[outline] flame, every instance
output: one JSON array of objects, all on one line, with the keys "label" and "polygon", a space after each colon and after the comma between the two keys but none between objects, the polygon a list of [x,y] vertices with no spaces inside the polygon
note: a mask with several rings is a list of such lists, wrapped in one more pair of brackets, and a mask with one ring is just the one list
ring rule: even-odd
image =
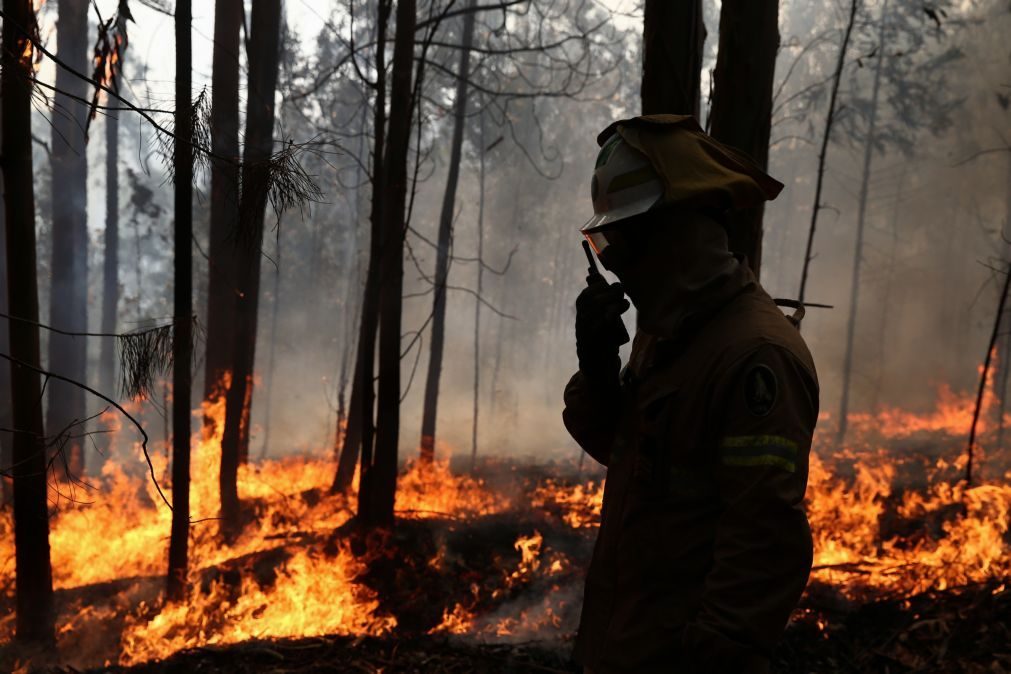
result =
[{"label": "flame", "polygon": [[[115,643],[101,657],[127,665],[165,657],[183,649],[262,638],[333,634],[384,635],[399,629],[375,590],[359,582],[370,561],[332,535],[354,515],[353,497],[328,494],[334,468],[330,452],[243,465],[238,474],[239,495],[255,517],[232,545],[223,544],[217,534],[218,476],[225,403],[221,394],[194,415],[208,418],[192,439],[190,573],[191,597],[184,603],[168,604],[162,599],[170,517],[148,477],[123,466],[141,466],[140,449],[115,415],[100,420],[114,434],[98,492],[78,493],[82,502],[60,503],[50,525],[54,585],[74,597],[102,591],[115,597],[111,603],[91,606],[78,597],[61,609],[58,631],[61,648],[69,651],[108,631]],[[847,446],[837,446],[830,419],[820,428],[812,453],[807,505],[816,550],[812,581],[854,601],[883,596],[900,597],[995,579],[1005,587],[1011,574],[1008,536],[1011,488],[998,466],[1009,457],[996,449],[996,404],[988,400],[981,418],[977,474],[987,478],[968,488],[959,480],[965,467],[964,444],[975,398],[942,388],[935,409],[920,413],[890,408],[851,416]],[[490,566],[460,578],[460,590],[441,607],[441,620],[428,633],[515,641],[571,633],[588,549],[598,525],[605,483],[553,476],[535,480],[508,496],[479,477],[453,474],[443,445],[435,462],[408,461],[398,483],[396,507],[399,518],[448,520],[453,527],[494,515],[531,523],[514,540],[511,553],[493,557]],[[11,603],[14,578],[13,528],[9,510],[0,512],[0,598]],[[418,568],[452,576],[456,561],[443,542]],[[168,472],[167,450],[155,448],[150,456],[164,489]],[[586,553],[561,552],[556,543],[558,532],[587,544]],[[13,633],[13,611],[0,616],[0,644]],[[802,610],[814,623],[823,618]]]}]

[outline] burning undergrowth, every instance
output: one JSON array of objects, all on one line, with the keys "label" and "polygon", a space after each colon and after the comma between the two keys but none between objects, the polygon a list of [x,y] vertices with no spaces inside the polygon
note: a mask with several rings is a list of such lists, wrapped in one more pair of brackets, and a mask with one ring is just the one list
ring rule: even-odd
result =
[{"label": "burning undergrowth", "polygon": [[[249,515],[243,535],[229,546],[216,533],[218,437],[194,442],[191,598],[185,604],[165,604],[162,594],[170,515],[160,504],[152,484],[109,461],[89,504],[60,502],[52,521],[53,569],[58,601],[59,663],[79,668],[160,661],[182,651],[291,638],[394,638],[409,643],[512,644],[534,640],[565,650],[577,624],[584,570],[590,556],[603,489],[599,473],[580,476],[571,465],[534,466],[488,461],[476,476],[451,470],[447,459],[428,465],[408,462],[398,486],[397,512],[402,521],[391,534],[363,534],[352,525],[354,500],[327,493],[334,466],[325,459],[295,458],[243,466],[238,484]],[[983,481],[968,489],[961,483],[963,443],[971,409],[971,401],[946,393],[935,412],[918,416],[890,409],[877,416],[854,416],[845,448],[835,443],[831,419],[823,419],[812,464],[808,508],[816,543],[815,572],[791,634],[812,630],[820,636],[808,644],[842,643],[839,631],[850,617],[884,601],[915,614],[916,596],[929,592],[962,596],[986,586],[985,596],[1006,596],[1000,583],[1011,578],[1008,525],[1011,493],[999,456],[985,456]],[[1,642],[9,642],[13,626],[13,549],[9,512],[0,517]],[[994,441],[996,428],[984,428],[983,447]],[[157,474],[166,475],[165,459],[155,456]],[[221,416],[220,406],[209,406],[207,414]],[[7,647],[9,662],[19,656]]]}]

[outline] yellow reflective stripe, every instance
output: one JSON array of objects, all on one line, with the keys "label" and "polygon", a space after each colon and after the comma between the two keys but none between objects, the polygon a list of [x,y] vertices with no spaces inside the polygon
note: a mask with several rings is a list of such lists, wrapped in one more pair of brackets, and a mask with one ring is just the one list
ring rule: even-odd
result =
[{"label": "yellow reflective stripe", "polygon": [[761,455],[757,456],[725,456],[721,458],[722,465],[752,467],[766,465],[779,467],[789,472],[795,472],[796,467],[794,462],[775,455]]},{"label": "yellow reflective stripe", "polygon": [[738,466],[749,466],[770,465],[780,467],[791,472],[795,472],[798,449],[797,443],[785,437],[773,435],[753,435],[751,436],[727,436],[720,443],[721,462],[725,465]]}]

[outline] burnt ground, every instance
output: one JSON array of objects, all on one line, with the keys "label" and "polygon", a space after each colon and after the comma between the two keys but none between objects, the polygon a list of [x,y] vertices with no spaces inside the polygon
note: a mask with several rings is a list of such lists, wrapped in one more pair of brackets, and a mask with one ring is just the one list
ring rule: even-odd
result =
[{"label": "burnt ground", "polygon": [[[398,618],[395,634],[376,638],[332,636],[290,640],[267,640],[183,651],[165,660],[132,667],[94,667],[104,661],[115,663],[121,617],[102,623],[109,640],[105,655],[96,661],[50,672],[136,673],[357,672],[579,672],[569,657],[572,635],[578,620],[584,563],[589,560],[595,529],[575,530],[562,523],[559,509],[548,506],[467,520],[440,519],[402,520],[390,536],[362,536],[349,526],[324,539],[297,535],[273,548],[200,572],[196,592],[206,592],[211,581],[239,583],[244,576],[267,588],[292,550],[310,547],[321,555],[333,554],[336,543],[349,541],[353,550],[370,558],[369,570],[357,580],[378,592],[382,611]],[[1011,589],[997,582],[908,597],[856,604],[843,598],[832,587],[813,585],[802,602],[804,616],[792,623],[776,656],[774,671],[782,674],[948,672],[1011,674]],[[503,643],[486,628],[486,637],[454,637],[426,634],[441,622],[444,610],[460,602],[479,618],[478,627],[490,628],[503,617],[536,612],[545,596],[562,597],[551,606],[558,621],[552,626],[514,628],[510,643]],[[522,556],[514,544],[519,536],[542,535],[541,570],[515,574]],[[91,587],[58,593],[58,599],[69,604],[100,607],[110,587]],[[544,573],[548,561],[560,554],[570,561],[560,572]],[[161,578],[143,580],[160,588]],[[433,567],[431,560],[438,554],[442,562]]]},{"label": "burnt ground", "polygon": [[[818,618],[830,621],[828,630],[820,630],[814,617],[792,624],[778,653],[774,671],[786,674],[833,673],[1011,673],[1011,591],[990,584],[938,593],[928,593],[906,600],[876,602],[834,617],[823,614]],[[134,667],[96,670],[105,673],[156,674],[264,672],[298,674],[321,672],[376,672],[391,673],[458,672],[518,673],[523,672],[579,672],[579,668],[568,659],[568,643],[479,644],[434,637],[378,638],[327,637],[311,639],[249,642],[225,648],[206,648],[180,653],[167,660]]]},{"label": "burnt ground", "polygon": [[[910,599],[869,603],[845,615],[818,617],[830,620],[828,630],[820,630],[814,617],[792,624],[777,655],[774,671],[785,674],[832,673],[994,673],[1011,672],[1011,591],[990,584],[938,593],[927,593]],[[331,637],[299,640],[250,642],[225,648],[206,648],[180,653],[167,660],[131,668],[111,668],[96,671],[112,673],[150,674],[280,672],[299,674],[318,672],[367,672],[402,673],[441,672],[579,672],[579,668],[568,659],[568,643],[499,645],[466,643],[444,638],[371,638]]]}]

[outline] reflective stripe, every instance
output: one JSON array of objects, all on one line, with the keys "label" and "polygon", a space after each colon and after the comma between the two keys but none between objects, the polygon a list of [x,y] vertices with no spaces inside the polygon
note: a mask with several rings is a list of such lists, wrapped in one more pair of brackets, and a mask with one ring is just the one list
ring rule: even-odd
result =
[{"label": "reflective stripe", "polygon": [[772,435],[755,435],[753,436],[728,436],[723,439],[720,445],[720,456],[722,465],[737,466],[756,466],[767,465],[776,466],[793,473],[796,469],[796,459],[798,452],[797,443],[784,437]]}]

